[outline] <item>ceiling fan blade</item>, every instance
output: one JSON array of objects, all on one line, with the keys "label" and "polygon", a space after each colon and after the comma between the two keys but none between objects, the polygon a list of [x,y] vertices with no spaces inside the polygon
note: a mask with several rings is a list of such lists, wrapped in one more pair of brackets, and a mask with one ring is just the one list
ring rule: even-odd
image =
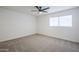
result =
[{"label": "ceiling fan blade", "polygon": [[39,6],[39,10],[43,9],[41,8],[43,7]]},{"label": "ceiling fan blade", "polygon": [[40,8],[38,6],[34,6],[39,10]]},{"label": "ceiling fan blade", "polygon": [[46,10],[50,8],[48,7],[41,10]]},{"label": "ceiling fan blade", "polygon": [[42,11],[42,7],[40,6],[34,6],[39,10],[37,11]]}]

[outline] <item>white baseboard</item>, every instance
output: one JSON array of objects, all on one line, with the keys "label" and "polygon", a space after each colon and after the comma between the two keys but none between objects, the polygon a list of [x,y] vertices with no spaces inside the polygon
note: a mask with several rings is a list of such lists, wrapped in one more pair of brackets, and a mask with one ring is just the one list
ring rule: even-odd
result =
[{"label": "white baseboard", "polygon": [[46,35],[47,34],[35,33],[28,33],[30,34],[20,35],[22,36],[17,36],[12,38],[8,38],[6,39],[0,40],[0,42],[11,40],[24,37],[26,36],[30,36],[36,34],[42,35],[54,38],[56,38],[68,41],[79,43],[78,41],[69,40],[65,39],[52,36]]},{"label": "white baseboard", "polygon": [[30,33],[28,34],[22,35],[14,37],[4,39],[0,40],[0,42],[2,42],[15,39],[27,36],[29,36],[37,33]]},{"label": "white baseboard", "polygon": [[53,38],[64,40],[68,41],[73,42],[79,43],[79,41],[74,40],[70,40],[61,38],[48,35],[46,34],[38,33],[36,34],[47,36]]}]

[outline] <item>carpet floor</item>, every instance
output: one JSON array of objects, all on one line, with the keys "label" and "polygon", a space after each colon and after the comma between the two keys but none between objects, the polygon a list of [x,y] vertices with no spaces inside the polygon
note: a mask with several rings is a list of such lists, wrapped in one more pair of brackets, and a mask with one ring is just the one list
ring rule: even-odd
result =
[{"label": "carpet floor", "polygon": [[60,39],[55,38],[42,35],[38,34],[33,34],[35,35],[25,36],[27,37],[18,38],[16,39],[3,42],[0,43],[0,52],[79,52],[79,43],[72,42]]}]

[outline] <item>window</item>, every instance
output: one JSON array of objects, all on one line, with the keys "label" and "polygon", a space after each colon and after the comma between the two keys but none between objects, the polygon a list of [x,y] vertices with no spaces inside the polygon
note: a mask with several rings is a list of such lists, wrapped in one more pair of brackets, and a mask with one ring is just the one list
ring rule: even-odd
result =
[{"label": "window", "polygon": [[58,26],[58,17],[57,17],[50,18],[50,19],[49,23],[50,21],[49,26]]},{"label": "window", "polygon": [[50,18],[49,22],[49,26],[61,26],[68,27],[72,27],[72,15],[68,15],[66,16],[54,17]]},{"label": "window", "polygon": [[72,15],[67,15],[69,16],[65,16],[59,17],[59,22],[60,20],[59,24],[60,23],[59,25],[61,26],[65,26],[69,27],[72,26]]}]

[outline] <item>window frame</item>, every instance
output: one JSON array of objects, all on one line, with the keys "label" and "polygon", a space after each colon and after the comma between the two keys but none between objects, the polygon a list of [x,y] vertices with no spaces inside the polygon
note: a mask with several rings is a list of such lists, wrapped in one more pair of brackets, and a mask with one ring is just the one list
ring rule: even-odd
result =
[{"label": "window frame", "polygon": [[[49,26],[52,27],[72,27],[72,15],[67,15],[63,16],[61,16],[51,17],[49,20]],[[65,26],[63,26],[65,25],[61,26],[61,21],[60,23],[61,18],[60,20],[61,17],[65,17],[65,16],[71,16],[71,25],[67,26],[69,25]],[[50,20],[51,18],[55,18],[58,17],[58,26],[52,26],[54,25],[50,26],[51,24],[50,25]]]}]

